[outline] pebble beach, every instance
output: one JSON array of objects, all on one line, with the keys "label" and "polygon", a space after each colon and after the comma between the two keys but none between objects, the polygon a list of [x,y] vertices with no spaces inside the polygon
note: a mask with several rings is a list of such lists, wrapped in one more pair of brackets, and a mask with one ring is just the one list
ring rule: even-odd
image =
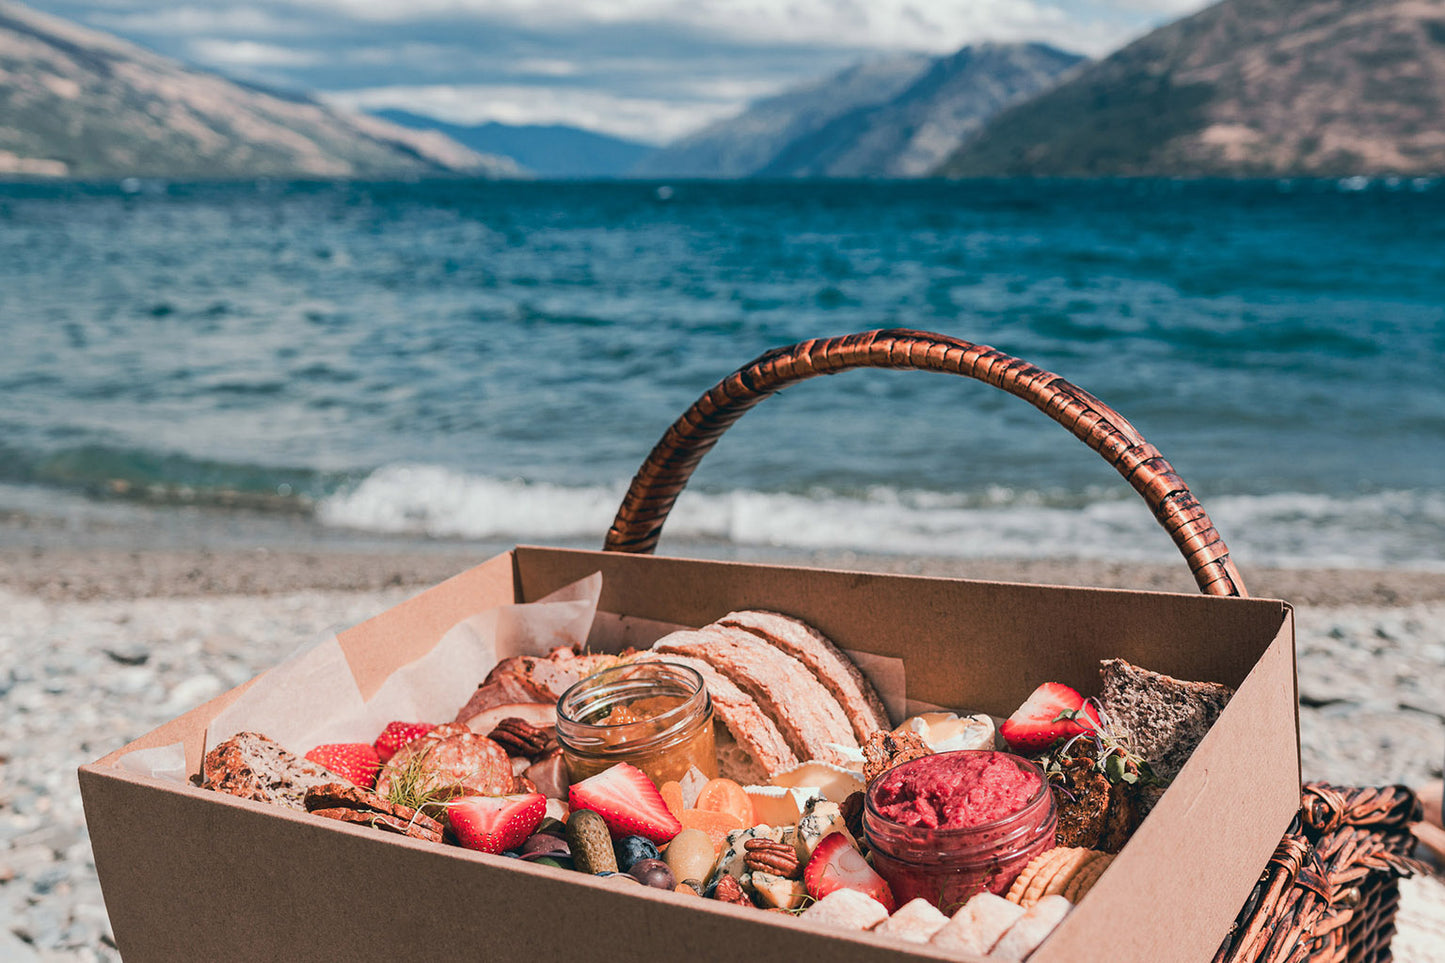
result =
[{"label": "pebble beach", "polygon": [[[491,553],[483,552],[136,551],[55,547],[0,548],[0,712],[0,960],[118,960],[90,849],[74,770],[185,711],[250,678],[312,639],[365,619]],[[1244,572],[1253,594],[1287,599],[1296,606],[1304,778],[1356,785],[1400,783],[1418,787],[1440,778],[1445,755],[1445,573],[1282,569]],[[801,564],[1064,584],[1192,591],[1183,566],[957,560],[824,554],[780,559]],[[1437,877],[1404,881],[1393,952],[1401,963],[1445,960],[1445,886]]]}]

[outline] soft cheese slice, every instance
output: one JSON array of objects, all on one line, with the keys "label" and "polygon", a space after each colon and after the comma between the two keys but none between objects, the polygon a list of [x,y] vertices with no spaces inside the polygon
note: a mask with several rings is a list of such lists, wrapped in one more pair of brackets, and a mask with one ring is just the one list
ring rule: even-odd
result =
[{"label": "soft cheese slice", "polygon": [[943,712],[931,712],[912,717],[904,722],[898,729],[915,732],[933,752],[968,750],[994,749],[996,730],[992,719],[984,714],[974,714],[961,717],[955,713]]},{"label": "soft cheese slice", "polygon": [[865,787],[862,773],[823,761],[811,760],[774,775],[769,781],[772,785],[789,788],[816,787],[825,799],[840,803],[855,791],[862,791]]},{"label": "soft cheese slice", "polygon": [[795,825],[801,817],[808,801],[821,795],[817,787],[785,787],[768,785],[762,786],[744,786],[744,791],[752,801],[754,818],[756,822],[773,826]]},{"label": "soft cheese slice", "polygon": [[856,848],[856,842],[847,827],[838,804],[822,798],[814,798],[808,802],[803,815],[799,820],[794,845],[800,859],[805,866],[824,837],[833,833],[843,833]]}]

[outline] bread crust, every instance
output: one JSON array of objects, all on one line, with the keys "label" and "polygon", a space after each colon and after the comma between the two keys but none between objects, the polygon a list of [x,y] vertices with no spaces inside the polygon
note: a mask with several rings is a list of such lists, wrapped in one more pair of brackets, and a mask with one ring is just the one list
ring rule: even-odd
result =
[{"label": "bread crust", "polygon": [[887,712],[877,691],[853,661],[824,634],[802,621],[780,613],[763,610],[740,610],[725,615],[716,624],[745,630],[803,663],[837,700],[851,724],[857,741],[861,745],[876,731],[892,727]]},{"label": "bread crust", "polygon": [[752,697],[775,722],[790,746],[800,758],[847,764],[850,760],[829,744],[858,748],[853,730],[837,701],[803,665],[745,630],[711,625],[695,631],[675,632],[657,641],[652,648],[659,652],[694,656],[707,662]]},{"label": "bread crust", "polygon": [[503,747],[486,736],[474,732],[459,724],[452,723],[442,726],[402,747],[381,771],[377,780],[376,793],[383,797],[388,795],[394,774],[409,765],[418,754],[424,755],[425,776],[422,789],[441,790],[455,786],[459,795],[469,792],[484,795],[504,795],[512,792],[515,781],[510,759]]},{"label": "bread crust", "polygon": [[205,756],[202,766],[202,787],[243,798],[276,804],[304,811],[304,796],[309,788],[323,784],[346,782],[343,778],[322,766],[297,756],[266,736],[253,732],[240,732],[216,746]]}]

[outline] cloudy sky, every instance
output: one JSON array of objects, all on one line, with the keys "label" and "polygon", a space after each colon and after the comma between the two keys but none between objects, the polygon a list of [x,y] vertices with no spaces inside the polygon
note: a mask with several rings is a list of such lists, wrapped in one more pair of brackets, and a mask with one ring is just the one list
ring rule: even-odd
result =
[{"label": "cloudy sky", "polygon": [[861,59],[905,51],[949,52],[968,43],[986,40],[1040,40],[1090,55],[1101,56],[1152,27],[1208,5],[1209,0],[178,0],[27,0],[30,6],[126,37],[152,49],[251,82],[317,93],[347,107],[407,109],[457,123],[566,123],[653,143],[665,142],[741,109],[747,102],[841,69]]}]

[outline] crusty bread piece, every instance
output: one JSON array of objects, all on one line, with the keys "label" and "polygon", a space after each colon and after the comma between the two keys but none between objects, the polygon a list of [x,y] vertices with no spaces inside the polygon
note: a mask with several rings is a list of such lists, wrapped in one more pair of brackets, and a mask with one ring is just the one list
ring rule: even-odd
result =
[{"label": "crusty bread piece", "polygon": [[875,899],[857,890],[842,888],[829,893],[811,905],[800,914],[801,919],[849,929],[868,930],[881,923],[889,917],[887,909]]},{"label": "crusty bread piece", "polygon": [[874,929],[875,933],[887,935],[912,943],[926,944],[936,932],[948,922],[948,918],[931,903],[919,896],[905,904]]},{"label": "crusty bread piece", "polygon": [[[726,739],[719,738],[719,760],[720,774],[746,785],[762,781],[775,774],[797,766],[799,762],[776,725],[754,700],[706,661],[688,656],[644,651],[623,658],[627,662],[664,661],[691,667],[701,675],[712,701],[716,718],[723,724],[733,743],[731,750],[742,749],[743,753],[731,752]],[[765,775],[760,781],[756,770],[748,763],[754,763]],[[751,756],[743,760],[740,755]]]},{"label": "crusty bread piece", "polygon": [[1157,776],[1167,781],[1174,778],[1222,711],[1234,692],[1229,687],[1214,683],[1182,681],[1166,675],[1141,668],[1121,659],[1101,660],[1102,693],[1100,699],[1105,715],[1129,746],[1147,760]]},{"label": "crusty bread piece", "polygon": [[281,805],[305,811],[304,799],[307,789],[332,783],[348,783],[345,779],[322,766],[298,757],[264,735],[253,732],[241,732],[214,747],[204,758],[202,768],[202,787],[244,798]]},{"label": "crusty bread piece", "polygon": [[949,921],[935,932],[930,941],[931,945],[957,955],[986,956],[1003,935],[1025,912],[1023,908],[989,891],[984,891],[972,897],[964,906],[957,910]]},{"label": "crusty bread piece", "polygon": [[1062,895],[1048,895],[1037,901],[1008,929],[989,953],[990,957],[1008,961],[1023,961],[1046,939],[1070,911],[1073,904]]},{"label": "crusty bread piece", "polygon": [[506,704],[555,702],[572,685],[589,675],[618,663],[618,657],[610,654],[576,654],[566,648],[558,648],[546,657],[518,656],[500,660],[455,717],[455,721],[464,722],[493,707]]},{"label": "crusty bread piece", "polygon": [[707,626],[695,631],[679,631],[659,639],[652,648],[661,653],[690,655],[708,662],[750,696],[775,721],[791,749],[802,759],[815,759],[842,764],[850,761],[830,744],[858,748],[851,727],[836,700],[798,660],[791,658],[744,630]]},{"label": "crusty bread piece", "polygon": [[856,737],[860,745],[877,730],[891,728],[887,712],[876,690],[851,659],[821,632],[801,621],[779,613],[759,610],[744,610],[730,613],[717,621],[718,625],[742,629],[755,635],[804,664],[837,700],[851,723]]}]

